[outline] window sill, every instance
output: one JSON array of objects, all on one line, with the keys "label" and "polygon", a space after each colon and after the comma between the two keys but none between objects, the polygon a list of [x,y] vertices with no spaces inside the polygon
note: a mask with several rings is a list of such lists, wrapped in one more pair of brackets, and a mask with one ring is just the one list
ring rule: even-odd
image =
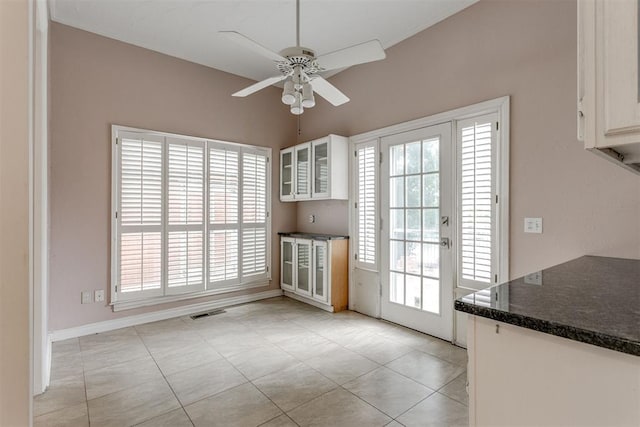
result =
[{"label": "window sill", "polygon": [[257,288],[270,286],[271,281],[269,278],[261,281],[240,285],[227,287],[219,289],[213,289],[209,290],[182,294],[148,298],[136,300],[115,301],[110,303],[114,312],[116,312],[138,308],[142,307],[162,304],[199,298],[216,295],[227,294],[233,292]]}]

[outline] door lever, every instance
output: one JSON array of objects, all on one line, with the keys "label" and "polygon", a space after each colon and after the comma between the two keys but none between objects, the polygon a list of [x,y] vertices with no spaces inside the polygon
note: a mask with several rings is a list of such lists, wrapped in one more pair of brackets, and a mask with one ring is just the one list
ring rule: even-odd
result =
[{"label": "door lever", "polygon": [[449,224],[449,217],[447,216],[442,216],[441,219],[441,225],[448,226]]}]

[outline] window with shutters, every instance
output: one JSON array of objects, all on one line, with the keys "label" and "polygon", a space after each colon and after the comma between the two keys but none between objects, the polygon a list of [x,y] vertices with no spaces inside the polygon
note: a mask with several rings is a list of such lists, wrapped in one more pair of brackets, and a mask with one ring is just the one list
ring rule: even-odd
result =
[{"label": "window with shutters", "polygon": [[463,287],[482,288],[494,283],[497,272],[497,254],[496,221],[497,206],[496,179],[497,115],[491,114],[458,121],[457,126],[458,204],[459,247],[457,252],[458,256],[459,285]]},{"label": "window with shutters", "polygon": [[377,216],[377,174],[378,164],[377,160],[378,154],[375,140],[370,142],[362,143],[356,145],[356,165],[357,169],[356,204],[357,249],[356,254],[357,258],[356,263],[365,268],[376,268],[377,258],[376,250],[377,246],[377,236],[376,232]]},{"label": "window with shutters", "polygon": [[269,277],[270,207],[270,149],[258,147],[114,126],[113,175],[112,200],[113,209],[112,238],[112,302],[166,298],[173,295],[212,293],[265,284]]}]

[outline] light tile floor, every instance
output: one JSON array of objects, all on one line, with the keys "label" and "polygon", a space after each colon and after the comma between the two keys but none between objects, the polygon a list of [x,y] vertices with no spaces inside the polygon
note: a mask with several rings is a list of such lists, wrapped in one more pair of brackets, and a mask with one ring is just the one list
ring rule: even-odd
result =
[{"label": "light tile floor", "polygon": [[349,311],[334,314],[282,297],[228,308],[225,313],[194,320],[184,317],[53,343],[51,386],[46,393],[34,399],[35,426],[297,426],[466,426],[468,422],[466,383],[466,351],[436,338]]}]

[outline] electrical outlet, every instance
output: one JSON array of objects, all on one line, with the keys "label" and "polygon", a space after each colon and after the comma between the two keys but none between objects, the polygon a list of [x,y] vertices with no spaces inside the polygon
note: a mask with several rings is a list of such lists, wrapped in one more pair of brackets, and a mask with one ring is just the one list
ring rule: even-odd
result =
[{"label": "electrical outlet", "polygon": [[538,271],[524,276],[524,283],[532,285],[542,285],[542,271]]},{"label": "electrical outlet", "polygon": [[103,290],[95,290],[94,295],[94,301],[97,302],[103,302],[105,297],[105,291]]},{"label": "electrical outlet", "polygon": [[315,223],[315,215],[309,215],[309,219],[308,217],[310,223]]},{"label": "electrical outlet", "polygon": [[81,294],[81,303],[84,304],[90,304],[92,301],[92,292],[90,291],[82,291]]},{"label": "electrical outlet", "polygon": [[543,232],[542,227],[542,218],[525,218],[524,221],[524,232],[527,233],[533,233],[540,234]]}]

